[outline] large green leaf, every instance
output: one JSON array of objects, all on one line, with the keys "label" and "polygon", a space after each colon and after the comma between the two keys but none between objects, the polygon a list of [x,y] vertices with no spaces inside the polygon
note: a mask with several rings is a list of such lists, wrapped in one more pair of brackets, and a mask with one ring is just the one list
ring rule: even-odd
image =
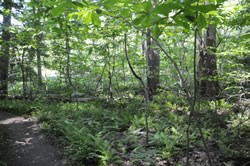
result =
[{"label": "large green leaf", "polygon": [[73,5],[72,4],[72,3],[67,1],[65,2],[63,2],[59,5],[53,9],[51,11],[52,16],[57,17],[61,15],[66,9],[67,8]]},{"label": "large green leaf", "polygon": [[189,22],[194,23],[196,19],[195,18],[195,12],[189,9],[185,9],[184,11],[184,15],[179,18],[181,18],[185,21]]},{"label": "large green leaf", "polygon": [[92,11],[91,18],[92,22],[95,26],[100,27],[101,25],[101,21],[98,15],[95,11]]},{"label": "large green leaf", "polygon": [[199,30],[201,30],[206,27],[207,24],[206,19],[203,14],[200,14],[197,20],[197,26]]},{"label": "large green leaf", "polygon": [[161,31],[158,25],[155,25],[153,30],[153,34],[152,34],[155,39],[156,39],[160,36],[161,32]]},{"label": "large green leaf", "polygon": [[74,2],[76,1],[72,2],[76,7],[81,7],[79,8],[87,6],[89,4],[85,1],[81,2],[83,3],[79,2]]},{"label": "large green leaf", "polygon": [[220,5],[208,4],[206,5],[202,5],[194,6],[190,7],[194,10],[199,11],[203,13],[207,13],[211,11],[215,11],[218,7]]},{"label": "large green leaf", "polygon": [[244,40],[246,39],[250,39],[250,33],[245,33],[247,34],[242,35],[240,38]]},{"label": "large green leaf", "polygon": [[133,22],[135,25],[139,25],[142,21],[143,17],[142,15],[138,15],[140,16],[136,16],[138,17],[134,19]]},{"label": "large green leaf", "polygon": [[174,19],[178,27],[179,26],[184,27],[186,29],[190,29],[190,26],[187,21],[185,17],[183,16],[177,16],[179,17],[175,17]]},{"label": "large green leaf", "polygon": [[152,4],[151,1],[148,1],[143,3],[143,7],[144,11],[148,12],[149,13],[150,12],[152,8]]},{"label": "large green leaf", "polygon": [[152,8],[152,5],[150,1],[146,1],[148,2],[144,2],[133,6],[133,10],[137,13],[150,13]]},{"label": "large green leaf", "polygon": [[188,6],[195,2],[197,0],[184,0],[185,7],[186,6]]},{"label": "large green leaf", "polygon": [[92,11],[88,10],[87,9],[84,15],[83,14],[84,21],[87,25],[91,23],[92,19]]},{"label": "large green leaf", "polygon": [[155,8],[154,13],[157,14],[161,14],[167,16],[168,16],[171,11],[175,9],[180,9],[183,7],[177,3],[173,2],[168,2],[170,3],[162,4],[160,5]]},{"label": "large green leaf", "polygon": [[152,15],[150,14],[146,15],[145,14],[142,20],[141,24],[145,26],[149,26],[152,25]]},{"label": "large green leaf", "polygon": [[130,15],[131,15],[129,10],[127,9],[123,9],[121,12],[121,16],[126,17],[130,17]]},{"label": "large green leaf", "polygon": [[146,14],[144,15],[140,15],[135,19],[133,21],[134,24],[139,25],[140,24],[144,26],[148,26],[152,25],[152,14]]}]

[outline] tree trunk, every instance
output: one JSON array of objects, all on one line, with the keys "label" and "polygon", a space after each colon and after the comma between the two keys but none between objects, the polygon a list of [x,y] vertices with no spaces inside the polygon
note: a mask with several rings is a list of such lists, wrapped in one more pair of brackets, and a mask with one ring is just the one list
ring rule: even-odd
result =
[{"label": "tree trunk", "polygon": [[216,50],[216,27],[213,25],[209,25],[206,33],[204,37],[204,41],[200,43],[199,58],[198,68],[199,84],[199,94],[203,97],[207,97],[212,98],[217,96],[219,92],[219,86],[217,76],[217,71],[216,54],[215,56]]},{"label": "tree trunk", "polygon": [[9,63],[10,45],[10,35],[9,28],[11,25],[11,12],[12,0],[4,0],[3,4],[2,4],[5,11],[10,11],[8,12],[3,12],[3,25],[2,38],[3,42],[2,47],[2,51],[0,55],[0,96],[2,97],[6,97],[8,94],[8,67]]},{"label": "tree trunk", "polygon": [[151,36],[151,32],[148,28],[148,35],[146,41],[145,50],[148,68],[148,72],[147,81],[149,92],[150,99],[152,99],[153,95],[154,95],[157,88],[159,87],[160,83],[159,75],[160,63],[160,58],[159,53],[153,48],[153,41],[150,36]]},{"label": "tree trunk", "polygon": [[[43,87],[42,70],[42,60],[41,62],[42,51],[41,46],[42,48],[43,33],[40,33],[39,30],[41,26],[42,26],[40,21],[40,17],[36,18],[35,17],[34,23],[35,21],[36,31],[36,40],[37,46],[35,50],[37,63],[37,81],[38,81],[37,83],[39,90],[40,93],[42,93],[44,89]],[[38,9],[36,10],[35,6],[33,9],[34,16],[35,15],[41,12],[42,12],[42,11]],[[36,5],[38,5],[39,7],[38,0],[35,0]]]},{"label": "tree trunk", "polygon": [[66,69],[67,84],[68,86],[72,86],[71,74],[70,67],[70,40],[69,27],[67,23],[66,24],[65,39],[65,51],[67,60]]},{"label": "tree trunk", "polygon": [[39,91],[42,92],[43,88],[42,72],[42,68],[41,55],[41,51],[39,47],[41,47],[41,43],[40,39],[41,40],[39,36],[37,40],[38,46],[38,48],[36,48],[37,64],[37,70],[38,76],[37,74],[38,79],[38,83]]}]

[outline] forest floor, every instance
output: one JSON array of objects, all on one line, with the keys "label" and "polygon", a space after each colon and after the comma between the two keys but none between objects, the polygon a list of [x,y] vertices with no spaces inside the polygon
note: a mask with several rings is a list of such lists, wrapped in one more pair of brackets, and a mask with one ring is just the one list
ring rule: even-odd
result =
[{"label": "forest floor", "polygon": [[18,116],[5,112],[0,111],[0,166],[4,165],[19,166],[56,166],[63,165],[60,156],[59,152],[56,147],[53,146],[51,141],[49,135],[42,131],[36,119],[22,117]]},{"label": "forest floor", "polygon": [[[149,145],[144,144],[146,139],[145,121],[145,117],[142,112],[136,111],[142,106],[136,105],[138,101],[129,104],[125,103],[128,107],[124,107],[123,102],[119,105],[116,103],[83,103],[79,104],[73,103],[53,103],[37,101],[23,101],[7,100],[0,102],[0,115],[0,166],[49,166],[72,165],[76,166],[89,165],[107,165],[142,166],[146,165],[169,166],[185,165],[186,161],[186,147],[185,136],[187,120],[186,112],[180,108],[171,109],[167,107],[162,107],[163,112],[157,112],[156,108],[152,107],[153,110],[148,118],[149,126]],[[250,165],[250,158],[249,154],[250,142],[250,116],[249,111],[250,101],[242,103],[238,103],[232,106],[224,102],[218,107],[218,111],[206,110],[196,115],[196,121],[199,117],[203,133],[206,137],[206,144],[210,157],[208,157],[196,126],[198,123],[191,126],[191,130],[189,158],[189,164],[193,166],[205,166],[209,165],[208,158],[210,158],[214,166],[246,166]]]}]

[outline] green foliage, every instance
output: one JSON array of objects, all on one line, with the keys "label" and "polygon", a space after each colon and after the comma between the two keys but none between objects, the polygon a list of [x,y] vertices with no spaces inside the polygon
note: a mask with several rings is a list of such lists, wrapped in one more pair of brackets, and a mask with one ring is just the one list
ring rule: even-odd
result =
[{"label": "green foliage", "polygon": [[[53,133],[64,147],[64,154],[68,159],[70,164],[88,164],[101,165],[120,164],[127,160],[134,164],[143,163],[157,163],[156,158],[160,156],[161,160],[170,160],[181,155],[186,146],[186,136],[187,120],[186,111],[182,109],[184,102],[166,107],[160,106],[163,103],[154,103],[149,118],[149,145],[145,147],[145,118],[144,113],[132,110],[128,111],[120,111],[121,107],[125,106],[121,103],[109,103],[108,105],[95,103],[90,103],[78,104],[78,110],[75,103],[52,103],[32,101],[25,101],[21,102],[15,101],[1,101],[1,110],[8,110],[20,114],[31,114],[39,118],[42,124],[43,128]],[[243,112],[232,112],[233,104],[221,99],[221,101],[201,102],[200,106],[202,111],[195,118],[199,118],[200,125],[205,139],[209,142],[214,142],[226,157],[240,156],[249,157],[247,146],[249,134],[249,126],[248,115]],[[191,124],[190,141],[192,148],[203,146],[199,133],[197,130],[197,123]],[[173,95],[169,95],[168,100],[175,100]],[[139,107],[131,102],[129,107]],[[237,144],[244,140],[244,144]]]},{"label": "green foliage", "polygon": [[[69,158],[72,164],[79,163],[89,165],[102,165],[123,164],[125,160],[135,165],[154,165],[157,157],[167,160],[171,160],[177,156],[180,160],[184,157],[182,151],[186,146],[186,132],[190,106],[186,93],[180,87],[180,76],[172,62],[168,60],[155,43],[159,43],[169,56],[173,59],[183,76],[186,89],[191,95],[194,89],[193,70],[193,48],[194,28],[197,24],[200,38],[209,24],[216,25],[218,42],[216,47],[217,69],[220,86],[220,97],[224,99],[208,101],[199,100],[195,108],[195,114],[191,125],[190,134],[191,151],[196,148],[204,150],[197,126],[201,126],[201,130],[208,145],[214,144],[219,146],[208,148],[219,150],[225,157],[243,156],[248,157],[248,140],[242,139],[249,137],[249,124],[247,113],[249,107],[246,103],[249,97],[249,53],[249,5],[246,0],[239,4],[223,4],[225,0],[210,0],[206,1],[188,0],[178,1],[172,0],[151,2],[153,1],[116,0],[88,1],[33,1],[26,3],[20,13],[12,13],[22,26],[16,25],[10,28],[12,35],[10,44],[11,46],[9,95],[14,96],[28,96],[38,101],[0,101],[0,109],[22,115],[25,114],[39,117],[43,127],[58,137],[64,148],[65,155]],[[160,74],[161,87],[154,97],[150,104],[150,112],[148,116],[150,144],[145,146],[145,127],[144,98],[142,88],[131,73],[124,55],[124,32],[128,37],[128,52],[133,68],[145,82],[148,75],[148,65],[142,45],[145,41],[146,28],[150,30],[152,37],[158,42],[153,42],[152,48],[159,53],[161,59]],[[110,101],[101,103],[48,103],[39,96],[61,99],[72,97],[77,93],[84,97],[100,98]],[[44,89],[42,93],[37,85],[37,61],[36,54],[40,50],[42,59]],[[70,48],[69,58],[67,58],[66,39]],[[72,85],[69,85],[69,77],[71,77]],[[52,77],[50,72],[56,73]],[[1,45],[5,42],[1,40]]]}]

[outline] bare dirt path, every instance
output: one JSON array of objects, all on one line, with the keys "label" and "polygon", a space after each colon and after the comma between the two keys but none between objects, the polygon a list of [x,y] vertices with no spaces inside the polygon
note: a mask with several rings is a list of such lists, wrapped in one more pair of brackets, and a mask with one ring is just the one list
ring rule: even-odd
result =
[{"label": "bare dirt path", "polygon": [[15,166],[59,166],[63,165],[63,163],[59,156],[59,150],[53,146],[49,138],[41,129],[39,125],[35,119],[21,117],[5,112],[0,111],[0,165]]}]

